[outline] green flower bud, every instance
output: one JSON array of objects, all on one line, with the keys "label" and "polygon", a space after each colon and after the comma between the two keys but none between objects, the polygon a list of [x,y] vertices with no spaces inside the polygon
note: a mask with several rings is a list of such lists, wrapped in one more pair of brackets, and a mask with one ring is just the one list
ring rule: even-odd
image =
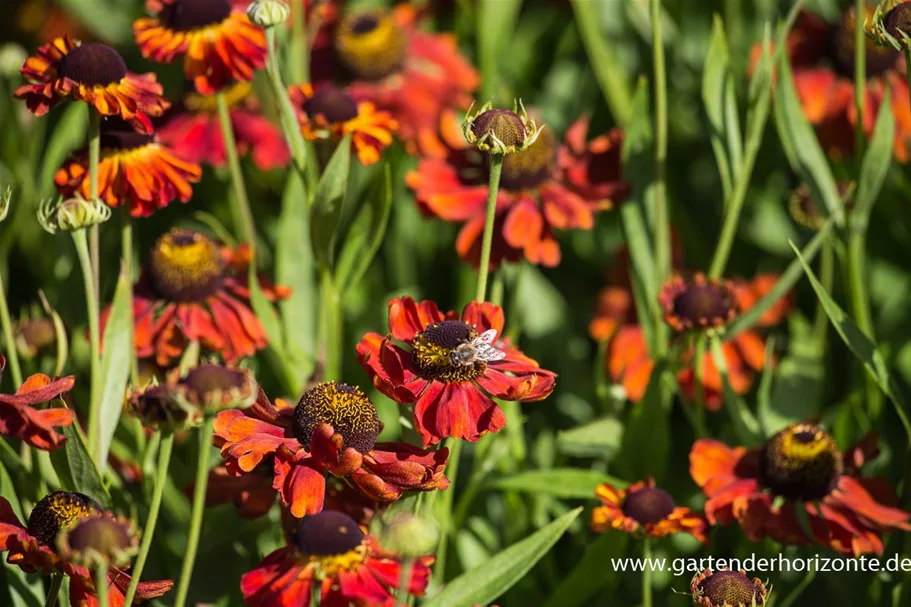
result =
[{"label": "green flower bud", "polygon": [[283,23],[287,20],[290,14],[290,9],[287,3],[283,0],[254,0],[247,8],[246,12],[251,21],[255,24],[265,28],[273,27]]},{"label": "green flower bud", "polygon": [[521,101],[515,101],[513,110],[494,109],[489,101],[473,116],[470,109],[463,125],[463,133],[467,141],[481,150],[494,154],[507,154],[526,150],[537,140],[544,125],[538,127],[533,119],[529,117]]},{"label": "green flower bud", "polygon": [[432,520],[410,513],[404,512],[396,515],[387,522],[383,523],[379,533],[379,540],[382,547],[399,555],[406,558],[413,558],[432,554],[436,548],[439,538],[439,528]]},{"label": "green flower bud", "polygon": [[97,199],[90,201],[79,198],[71,198],[69,199],[55,201],[51,199],[44,200],[40,203],[37,215],[39,222],[45,230],[52,234],[58,231],[74,231],[105,222],[111,217],[111,208]]}]

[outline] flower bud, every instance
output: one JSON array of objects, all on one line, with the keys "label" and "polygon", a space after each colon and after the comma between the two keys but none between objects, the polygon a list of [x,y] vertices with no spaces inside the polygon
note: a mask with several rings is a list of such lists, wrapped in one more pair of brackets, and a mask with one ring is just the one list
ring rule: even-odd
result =
[{"label": "flower bud", "polygon": [[493,109],[490,102],[484,105],[477,114],[472,115],[470,109],[463,125],[463,133],[467,141],[481,150],[500,155],[523,151],[536,141],[543,127],[538,127],[533,119],[529,117],[521,101],[516,101],[513,110]]},{"label": "flower bud", "polygon": [[863,25],[867,35],[881,46],[892,47],[900,51],[911,49],[911,6],[903,0],[882,0],[874,11],[872,17]]},{"label": "flower bud", "polygon": [[201,411],[204,415],[213,416],[221,411],[229,409],[243,409],[251,406],[255,401],[258,394],[258,386],[250,370],[211,364],[202,364],[192,369],[181,379],[168,382],[177,403],[187,411]]},{"label": "flower bud", "polygon": [[38,221],[46,231],[53,234],[59,231],[74,231],[92,226],[107,221],[111,216],[111,208],[97,199],[90,201],[79,198],[71,198],[65,200],[61,199],[57,201],[50,199],[44,200],[40,203],[38,211]]},{"label": "flower bud", "polygon": [[290,14],[290,9],[287,3],[283,0],[255,0],[248,5],[246,11],[247,15],[253,23],[264,28],[274,27],[285,22],[288,18]]},{"label": "flower bud", "polygon": [[203,420],[202,413],[195,409],[187,409],[178,404],[170,387],[163,385],[151,385],[142,390],[135,392],[128,397],[127,404],[128,410],[140,420],[145,427],[167,433],[199,426]]},{"label": "flower bud", "polygon": [[9,77],[19,77],[20,70],[28,58],[28,52],[20,45],[13,42],[9,42],[0,46],[0,76]]},{"label": "flower bud", "polygon": [[96,512],[81,519],[66,529],[60,535],[57,546],[59,554],[68,561],[91,568],[102,566],[120,567],[126,565],[137,552],[138,546],[138,535],[132,523],[123,517],[116,517],[106,512]]},{"label": "flower bud", "polygon": [[388,522],[384,522],[378,534],[381,546],[385,549],[393,552],[402,557],[409,558],[424,556],[433,553],[439,540],[439,529],[436,523],[430,519],[406,512],[402,512],[393,516]]}]

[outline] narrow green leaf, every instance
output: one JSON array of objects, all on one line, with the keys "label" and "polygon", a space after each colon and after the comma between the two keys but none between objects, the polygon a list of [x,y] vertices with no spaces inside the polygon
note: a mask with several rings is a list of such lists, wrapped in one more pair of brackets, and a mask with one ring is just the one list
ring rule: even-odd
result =
[{"label": "narrow green leaf", "polygon": [[248,285],[251,303],[254,312],[261,323],[271,348],[277,352],[281,358],[284,354],[284,336],[280,319],[272,303],[267,297],[260,286],[258,274],[255,264],[251,264],[248,273]]},{"label": "narrow green leaf", "polygon": [[771,103],[774,74],[774,54],[771,49],[770,30],[766,25],[762,45],[762,53],[750,81],[748,96],[748,106],[746,128],[747,147],[757,149],[761,142],[766,126]]},{"label": "narrow green leaf", "polygon": [[[110,506],[110,497],[102,482],[100,474],[88,452],[86,445],[81,435],[73,425],[61,427],[61,432],[67,439],[62,447],[52,452],[50,456],[52,464],[59,478],[63,489],[70,491],[83,493],[95,499],[104,506]],[[63,406],[62,401],[54,401],[52,406],[58,403]]]},{"label": "narrow green leaf", "polygon": [[663,360],[657,362],[653,368],[645,395],[640,402],[630,407],[630,412],[625,428],[622,441],[621,456],[617,462],[618,467],[623,471],[622,475],[628,478],[645,478],[651,475],[659,483],[664,479],[667,469],[670,441],[669,415],[663,410],[661,397],[663,376],[667,371],[667,364]]},{"label": "narrow green leaf", "polygon": [[464,607],[468,605],[488,605],[508,590],[524,576],[551,548],[560,538],[582,511],[582,508],[577,508],[555,520],[535,533],[502,551],[481,565],[464,573],[446,585],[441,592],[423,603],[423,607]]},{"label": "narrow green leaf", "polygon": [[334,252],[337,235],[337,230],[341,216],[350,168],[350,150],[351,146],[350,135],[347,135],[339,144],[332,156],[317,186],[310,218],[311,240],[316,260],[321,266],[331,268],[334,262]]},{"label": "narrow green leaf", "polygon": [[622,532],[606,532],[589,542],[581,559],[552,592],[544,607],[575,607],[594,604],[591,600],[595,593],[610,588],[620,580],[620,573],[610,570],[609,565],[613,559],[620,559],[626,554],[629,543],[630,535]]},{"label": "narrow green leaf", "polygon": [[568,455],[583,457],[596,457],[603,461],[611,461],[620,450],[624,427],[618,419],[612,418],[603,418],[566,431],[562,431],[557,434],[557,446],[560,451]]},{"label": "narrow green leaf", "polygon": [[803,112],[794,83],[790,63],[786,55],[782,55],[779,64],[779,74],[775,100],[775,116],[779,135],[795,170],[803,181],[808,184],[815,199],[823,202],[823,205],[838,227],[843,227],[845,223],[843,203],[838,193],[836,183],[827,159],[811,126]]},{"label": "narrow green leaf", "polygon": [[828,294],[794,244],[790,244],[797,256],[822,306],[840,337],[876,381],[893,403],[897,415],[901,421],[908,436],[911,440],[911,424],[907,416],[908,403],[900,387],[891,376],[882,355],[878,350],[875,343],[870,339]]},{"label": "narrow green leaf", "polygon": [[117,283],[109,317],[104,331],[103,340],[104,345],[101,362],[101,389],[97,391],[99,402],[95,404],[99,412],[98,456],[97,461],[102,475],[106,467],[109,449],[122,412],[127,382],[129,377],[132,352],[132,334],[131,282],[125,274],[121,273]]},{"label": "narrow green leaf", "polygon": [[710,130],[709,134],[721,178],[725,199],[730,196],[735,176],[739,173],[743,154],[741,132],[738,117],[736,95],[728,45],[721,16],[715,15],[713,22],[713,35],[705,61],[702,88],[702,93]]},{"label": "narrow green leaf", "polygon": [[375,185],[358,213],[346,235],[337,265],[335,282],[343,299],[348,289],[355,287],[360,282],[379,250],[384,238],[391,214],[392,202],[392,189],[391,168],[388,162],[377,178]]},{"label": "narrow green leaf", "polygon": [[604,473],[594,470],[573,468],[554,468],[525,471],[511,476],[495,479],[489,483],[489,487],[504,490],[514,490],[569,499],[595,499],[595,488],[602,483],[608,483],[620,487],[625,487],[627,483]]},{"label": "narrow green leaf", "polygon": [[51,133],[44,153],[40,171],[39,185],[42,198],[52,196],[54,189],[54,174],[73,150],[85,144],[88,124],[88,112],[85,104],[79,103],[68,104],[62,109],[60,119]]},{"label": "narrow green leaf", "polygon": [[886,94],[882,101],[871,141],[863,160],[855,198],[855,204],[852,214],[852,228],[861,228],[866,226],[872,208],[878,197],[892,162],[895,131],[896,126],[891,101],[891,92],[887,90]]},{"label": "narrow green leaf", "polygon": [[[744,313],[737,317],[727,325],[725,339],[731,339],[738,334],[755,326],[763,314],[792,289],[804,272],[799,260],[793,260],[780,276],[774,287],[763,297]],[[832,221],[828,220],[804,248],[803,255],[808,262],[812,261],[829,235],[832,227]]]},{"label": "narrow green leaf", "polygon": [[731,387],[728,377],[727,363],[723,353],[721,340],[717,337],[711,337],[710,342],[711,354],[721,377],[724,395],[724,405],[730,417],[741,444],[751,446],[760,442],[763,439],[759,422],[749,409],[745,401]]}]

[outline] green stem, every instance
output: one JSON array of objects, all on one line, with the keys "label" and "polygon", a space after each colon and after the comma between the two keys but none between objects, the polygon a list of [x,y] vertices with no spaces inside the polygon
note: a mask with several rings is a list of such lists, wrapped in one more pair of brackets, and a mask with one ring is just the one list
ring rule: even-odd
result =
[{"label": "green stem", "polygon": [[98,449],[98,435],[100,428],[100,409],[99,405],[100,385],[100,334],[98,308],[93,278],[91,261],[87,242],[85,229],[72,231],[72,235],[82,271],[88,317],[91,353],[90,364],[91,381],[90,390],[90,400],[88,434],[88,442],[89,450],[96,464],[100,464]]},{"label": "green stem", "polygon": [[108,607],[109,603],[108,598],[108,584],[107,575],[108,569],[107,565],[100,565],[95,570],[95,589],[98,603],[98,607]]},{"label": "green stem", "polygon": [[[823,242],[819,255],[820,259],[819,272],[820,280],[826,292],[831,294],[834,269],[834,252],[832,242],[827,239]],[[826,344],[829,324],[829,320],[822,302],[818,300],[815,313],[813,334],[814,336],[813,342],[820,356],[824,354],[826,350]]]},{"label": "green stem", "polygon": [[[121,231],[122,249],[122,269],[131,285],[134,279],[133,272],[133,224],[128,205],[124,205],[122,211],[122,227]],[[139,366],[135,346],[135,317],[131,312],[130,317],[130,381],[133,386],[138,386],[139,378]],[[133,311],[133,297],[132,288],[127,290],[128,297],[127,308]]]},{"label": "green stem", "polygon": [[54,573],[51,577],[51,582],[45,602],[45,607],[55,607],[57,603],[59,594],[63,580],[63,573]]},{"label": "green stem", "polygon": [[311,596],[310,607],[320,607],[321,603],[322,595],[322,582],[319,580],[313,580],[311,588]]},{"label": "green stem", "polygon": [[[856,226],[850,226],[847,247],[847,268],[852,314],[858,326],[864,334],[873,339],[874,335],[867,283],[868,279],[865,266],[865,231]],[[875,424],[880,420],[883,406],[883,395],[876,381],[870,374],[864,373],[866,401],[866,408]]]},{"label": "green stem", "polygon": [[[88,168],[90,188],[89,192],[90,200],[95,201],[98,197],[98,181],[100,155],[101,125],[101,115],[92,107],[88,105],[89,119],[89,164]],[[95,301],[100,303],[100,226],[96,224],[90,227],[90,246],[92,274],[94,282]]]},{"label": "green stem", "polygon": [[132,575],[131,581],[125,597],[124,607],[131,607],[151,546],[160,509],[164,489],[168,476],[168,469],[171,456],[174,437],[173,433],[167,432],[161,439],[159,450],[155,481],[148,517],[145,524],[141,546]]},{"label": "green stem", "polygon": [[189,534],[180,577],[175,598],[174,607],[185,607],[199,542],[204,510],[209,471],[209,464],[214,426],[214,417],[208,416],[199,432],[199,452]]},{"label": "green stem", "polygon": [[398,606],[407,604],[409,595],[409,584],[414,563],[414,558],[404,558],[401,563],[400,583],[396,595],[396,600],[395,604]]},{"label": "green stem", "polygon": [[703,438],[707,436],[705,421],[706,404],[705,393],[703,382],[704,374],[704,361],[707,349],[707,344],[704,336],[700,334],[697,338],[694,363],[695,381],[694,389],[696,409],[694,413],[694,428],[697,438]]},{"label": "green stem", "polygon": [[331,272],[327,269],[323,269],[320,273],[322,350],[324,367],[323,371],[325,380],[332,381],[340,379],[341,370],[343,331],[341,304],[336,290]]},{"label": "green stem", "polygon": [[652,554],[651,539],[646,537],[643,542],[643,553],[644,563],[642,579],[642,607],[652,607],[652,585],[651,580],[652,576],[651,563]]},{"label": "green stem", "polygon": [[484,228],[475,301],[480,302],[485,301],[490,262],[496,206],[502,166],[504,155],[491,153],[490,158],[490,169],[489,188],[486,211],[486,218]]},{"label": "green stem", "polygon": [[461,440],[451,437],[444,442],[450,451],[446,469],[446,474],[450,482],[448,489],[442,495],[443,504],[440,519],[440,539],[434,565],[433,578],[439,583],[445,582],[445,575],[447,548],[449,536],[453,529],[453,510],[454,490],[458,476],[460,455],[462,444]]},{"label": "green stem", "polygon": [[[307,152],[295,109],[286,87],[283,83],[279,66],[275,43],[275,28],[266,28],[266,36],[268,52],[266,68],[273,94],[277,101],[280,121],[286,142],[291,152],[295,167],[307,183]],[[299,14],[302,10],[296,10]]]},{"label": "green stem", "polygon": [[861,165],[865,144],[864,127],[866,76],[866,51],[867,47],[863,24],[865,20],[866,10],[866,0],[855,0],[855,58],[854,91],[856,115],[855,136],[855,157],[859,171]]},{"label": "green stem", "polygon": [[228,105],[224,92],[220,90],[216,95],[217,109],[232,185],[234,192],[232,209],[236,225],[235,228],[240,228],[243,238],[254,251],[256,246],[255,231],[255,225],[250,207],[239,157]]},{"label": "green stem", "polygon": [[[292,23],[289,64],[290,75],[293,82],[307,82],[309,78],[309,47],[306,23],[306,16],[305,3],[301,3],[292,8]],[[270,54],[272,48],[270,43]]]},{"label": "green stem", "polygon": [[[665,174],[668,143],[668,122],[667,85],[665,55],[661,31],[661,7],[660,0],[651,0],[652,41],[655,101],[655,130],[653,206],[655,261],[655,278],[658,285],[663,283],[671,272],[670,223],[666,195],[666,178]],[[667,350],[669,330],[662,322],[657,324],[657,353],[660,358]]]},{"label": "green stem", "polygon": [[11,320],[6,298],[6,294],[1,275],[0,277],[0,323],[2,326],[6,349],[6,357],[9,363],[10,369],[14,383],[14,391],[22,385],[23,378],[13,332]]}]

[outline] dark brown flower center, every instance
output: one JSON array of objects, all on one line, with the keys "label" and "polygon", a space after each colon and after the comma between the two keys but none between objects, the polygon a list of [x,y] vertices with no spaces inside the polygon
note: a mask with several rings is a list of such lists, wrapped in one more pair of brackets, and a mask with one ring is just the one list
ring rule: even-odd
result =
[{"label": "dark brown flower center", "polygon": [[431,325],[413,339],[412,347],[415,363],[419,375],[424,378],[449,383],[470,381],[484,373],[487,363],[479,360],[465,364],[456,364],[453,360],[453,354],[459,347],[464,347],[479,335],[463,321],[445,320]]},{"label": "dark brown flower center", "polygon": [[805,424],[800,424],[783,430],[768,440],[760,452],[759,465],[759,480],[762,485],[777,495],[794,500],[814,501],[822,499],[832,491],[843,471],[842,457],[832,437],[817,427]]},{"label": "dark brown flower center", "polygon": [[171,4],[166,6],[159,16],[169,26],[175,30],[182,31],[188,31],[220,23],[230,15],[232,8],[229,0],[176,0]]},{"label": "dark brown flower center", "polygon": [[720,570],[714,572],[703,580],[699,586],[702,596],[709,599],[709,604],[713,607],[727,606],[732,607],[751,607],[755,596],[756,607],[761,607],[765,601],[765,597],[760,588],[741,571]]},{"label": "dark brown flower center", "polygon": [[884,24],[887,32],[899,42],[903,42],[905,36],[911,36],[911,6],[907,3],[903,3],[896,6],[887,13],[884,20]]},{"label": "dark brown flower center", "polygon": [[407,43],[404,33],[395,22],[390,15],[377,11],[367,11],[349,16],[342,20],[335,33],[335,45],[341,59],[348,69],[358,78],[368,80],[379,80],[399,70],[406,55]]},{"label": "dark brown flower center", "polygon": [[328,85],[317,90],[312,97],[306,100],[304,104],[304,110],[310,118],[320,115],[330,124],[346,122],[355,118],[358,114],[357,104],[346,91],[338,87]]},{"label": "dark brown flower center", "polygon": [[325,510],[317,514],[305,517],[301,523],[295,535],[295,543],[298,549],[303,553],[310,556],[325,557],[346,554],[356,549],[363,543],[365,536],[355,521],[347,515],[337,511]]},{"label": "dark brown flower center", "polygon": [[[844,13],[833,29],[832,42],[832,53],[835,66],[841,75],[850,79],[854,79],[856,42],[855,37],[857,22],[853,9]],[[879,76],[888,71],[896,69],[897,62],[900,56],[898,51],[890,47],[881,46],[864,35],[866,74],[868,79]],[[873,7],[868,7],[866,18],[871,20],[873,13]]]},{"label": "dark brown flower center", "polygon": [[557,144],[549,129],[544,128],[534,143],[525,150],[505,155],[502,166],[501,183],[505,188],[512,190],[518,190],[534,188],[551,177],[556,167]]},{"label": "dark brown flower center", "polygon": [[154,135],[146,135],[136,132],[124,119],[117,117],[108,117],[102,122],[101,129],[101,146],[103,149],[116,150],[127,150],[139,148],[152,143],[155,139]]},{"label": "dark brown flower center", "polygon": [[80,519],[96,511],[101,511],[101,506],[94,499],[81,493],[58,491],[46,496],[37,502],[30,514],[27,524],[28,533],[39,540],[43,544],[53,548],[58,534],[62,529],[70,526]]},{"label": "dark brown flower center", "polygon": [[224,282],[226,265],[218,245],[212,240],[199,232],[183,229],[175,229],[160,238],[152,251],[148,268],[152,287],[162,298],[176,302],[200,301],[219,290]]},{"label": "dark brown flower center", "polygon": [[127,73],[127,68],[125,62],[118,52],[103,43],[88,42],[74,48],[61,59],[58,69],[59,75],[86,86],[104,86],[120,81]]},{"label": "dark brown flower center", "polygon": [[70,550],[78,553],[92,551],[104,557],[113,558],[132,547],[134,543],[134,537],[128,525],[109,516],[97,516],[87,517],[77,523],[67,532],[66,541]]},{"label": "dark brown flower center", "polygon": [[373,403],[359,388],[336,382],[325,382],[315,386],[304,394],[295,409],[292,428],[295,436],[304,447],[310,449],[313,433],[320,424],[329,424],[344,438],[344,447],[351,447],[364,455],[374,447],[380,428],[378,413]]},{"label": "dark brown flower center", "polygon": [[658,297],[665,314],[665,320],[678,331],[703,330],[711,329],[721,326],[736,314],[736,300],[731,285],[724,281],[707,279],[700,273],[688,279],[677,276],[665,283]]},{"label": "dark brown flower center", "polygon": [[479,140],[486,138],[485,141],[490,142],[497,140],[508,147],[520,147],[525,140],[527,133],[524,122],[516,113],[510,110],[496,108],[485,111],[476,117],[470,127],[473,135]]},{"label": "dark brown flower center", "polygon": [[622,508],[625,515],[635,520],[642,525],[655,524],[665,519],[674,511],[675,503],[671,496],[664,490],[654,487],[646,487],[627,495]]}]

